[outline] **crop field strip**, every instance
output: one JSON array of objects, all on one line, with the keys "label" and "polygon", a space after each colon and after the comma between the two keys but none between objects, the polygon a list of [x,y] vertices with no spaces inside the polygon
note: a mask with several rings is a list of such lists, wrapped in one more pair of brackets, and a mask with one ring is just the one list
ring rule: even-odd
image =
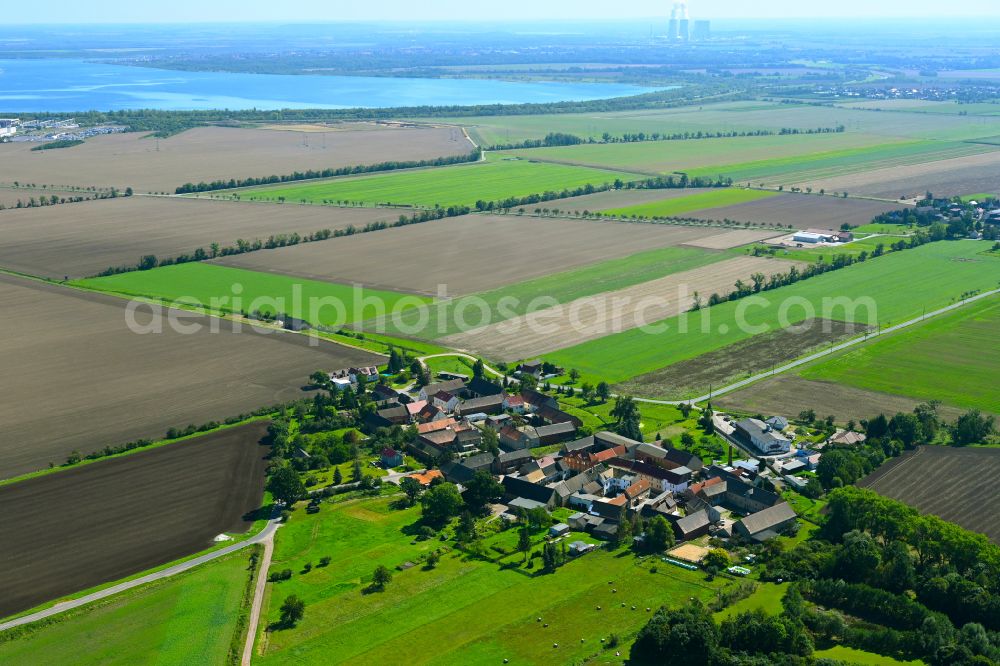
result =
[{"label": "crop field strip", "polygon": [[352,225],[360,227],[372,222],[395,221],[399,211],[368,208],[313,208],[160,197],[135,196],[31,209],[0,211],[0,228],[4,241],[0,246],[0,268],[26,274],[54,279],[91,277],[110,267],[136,264],[143,255],[153,254],[162,259],[192,253],[200,247],[209,253],[211,243],[217,242],[224,247],[234,245],[238,239],[266,241],[270,235],[298,233],[303,236],[325,229],[342,229]]},{"label": "crop field strip", "polygon": [[[16,326],[10,326],[0,345],[0,365],[13,380],[0,383],[0,421],[5,425],[0,450],[0,478],[9,478],[63,462],[74,449],[83,454],[138,439],[162,437],[168,428],[219,420],[262,407],[301,398],[307,376],[319,367],[376,364],[385,357],[295,334],[238,326],[232,322],[169,309],[156,316],[143,306],[134,315],[139,327],[162,327],[162,332],[137,333],[128,328],[126,316],[127,300],[0,274],[0,301]],[[183,326],[201,325],[199,330],[185,335],[168,324],[171,317]]]},{"label": "crop field strip", "polygon": [[545,208],[574,213],[595,212],[640,205],[660,201],[668,201],[712,191],[708,188],[676,188],[674,189],[628,189],[614,190],[556,200],[533,206],[527,206],[525,211],[532,212],[536,208]]},{"label": "crop field strip", "polygon": [[781,195],[755,201],[688,212],[684,216],[708,220],[731,220],[756,224],[778,224],[784,226],[791,225],[795,228],[813,228],[837,230],[845,223],[855,226],[866,224],[879,214],[903,207],[885,202],[851,198],[802,194],[785,193]]},{"label": "crop field strip", "polygon": [[727,250],[743,246],[754,242],[763,241],[775,237],[776,232],[772,230],[758,230],[746,229],[719,232],[685,243],[685,246],[714,250]]},{"label": "crop field strip", "polygon": [[247,530],[250,525],[242,516],[259,508],[263,492],[267,450],[261,443],[266,434],[267,422],[254,422],[165,446],[0,486],[0,504],[19,507],[5,518],[4,565],[0,570],[0,617],[14,614],[52,600],[136,573],[210,547],[216,534]]},{"label": "crop field strip", "polygon": [[131,187],[140,192],[173,192],[175,188],[189,182],[289,174],[301,171],[394,161],[422,160],[470,153],[473,147],[460,131],[454,128],[402,129],[353,124],[321,135],[305,135],[301,132],[211,127],[194,128],[165,139],[158,139],[140,132],[93,137],[83,144],[67,149],[30,152],[31,142],[0,144],[0,183],[24,182],[57,186]]},{"label": "crop field strip", "polygon": [[749,281],[751,275],[759,272],[767,275],[786,271],[794,264],[777,260],[748,257],[735,258],[679,273],[617,291],[598,294],[563,305],[533,312],[511,320],[440,339],[441,343],[457,349],[472,350],[488,358],[507,362],[533,357],[622,331],[633,329],[642,324],[651,324],[677,315],[689,309],[694,302],[694,294],[708,295],[727,291],[739,280]]},{"label": "crop field strip", "polygon": [[[938,242],[886,256],[765,293],[768,307],[750,307],[746,313],[746,323],[757,328],[757,334],[778,329],[778,305],[794,295],[810,303],[816,311],[811,315],[869,324],[897,322],[920,315],[923,310],[946,305],[968,290],[993,288],[1000,279],[1000,259],[981,255],[982,245],[963,242]],[[586,376],[617,383],[726,346],[750,337],[750,330],[736,321],[736,309],[746,307],[735,301],[683,315],[688,331],[680,334],[681,318],[667,319],[670,329],[652,336],[639,330],[627,331],[571,347],[546,355],[547,359],[565,367],[576,367]],[[823,313],[822,300],[840,298],[855,299],[869,297],[877,308],[877,323],[869,308],[860,306],[851,318],[842,304],[829,308],[830,313]],[[809,318],[809,313],[801,306],[788,311],[788,324],[794,324]]]},{"label": "crop field strip", "polygon": [[684,197],[662,200],[631,206],[606,210],[608,214],[624,216],[667,217],[682,215],[690,212],[740,204],[772,198],[780,195],[774,192],[758,190],[730,188],[718,188]]},{"label": "crop field strip", "polygon": [[618,180],[629,181],[641,179],[641,175],[626,169],[616,170],[545,163],[519,159],[505,158],[491,154],[486,162],[370,175],[345,177],[295,184],[238,190],[241,198],[259,201],[277,201],[282,198],[287,202],[321,204],[325,202],[345,201],[370,205],[387,204],[428,207],[461,205],[472,206],[479,200],[491,201],[593,185],[598,186]]},{"label": "crop field strip", "polygon": [[704,228],[506,215],[470,215],[445,219],[378,232],[216,259],[217,264],[260,271],[418,294],[436,296],[440,285],[446,285],[449,296],[467,295],[591,264],[599,261],[629,256],[641,251],[677,245],[707,234]]},{"label": "crop field strip", "polygon": [[[882,495],[905,503],[925,514],[932,514],[970,530],[985,534],[996,543],[1000,543],[1000,512],[995,511],[996,487],[992,481],[1000,472],[1000,448],[958,448],[939,446],[920,446],[886,463],[872,474],[858,482],[859,486],[872,489]],[[980,482],[969,482],[970,472],[979,478]]]},{"label": "crop field strip", "polygon": [[997,378],[1000,374],[1000,298],[992,297],[854,350],[850,350],[822,363],[812,364],[798,373],[807,379],[829,381],[864,389],[907,396],[921,401],[940,400],[948,404],[1000,414],[1000,393],[997,389]]}]

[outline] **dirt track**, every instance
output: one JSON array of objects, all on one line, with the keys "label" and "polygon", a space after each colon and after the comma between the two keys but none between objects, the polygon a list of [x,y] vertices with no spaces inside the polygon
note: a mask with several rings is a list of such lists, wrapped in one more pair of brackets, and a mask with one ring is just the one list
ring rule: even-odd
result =
[{"label": "dirt track", "polygon": [[0,506],[6,507],[0,573],[0,618],[105,582],[112,581],[209,547],[214,537],[222,532],[245,531],[249,526],[242,516],[258,508],[263,493],[266,447],[259,444],[266,433],[266,423],[258,422],[162,447],[74,468],[0,488]]},{"label": "dirt track", "polygon": [[446,284],[450,295],[469,294],[659,247],[675,245],[706,235],[706,229],[650,224],[531,217],[470,215],[342,238],[223,258],[216,261],[224,265],[342,283],[359,283],[369,287],[435,295],[439,284]]},{"label": "dirt track", "polygon": [[161,258],[193,253],[198,247],[209,251],[211,243],[217,242],[223,247],[233,245],[240,238],[250,241],[281,233],[306,235],[323,229],[339,229],[352,224],[359,227],[374,221],[397,219],[399,211],[369,208],[340,208],[216,201],[197,199],[136,196],[32,209],[0,211],[0,267],[22,273],[56,279],[90,277],[110,267],[137,263],[142,255],[153,254]]},{"label": "dirt track", "polygon": [[189,182],[288,174],[299,171],[395,161],[419,160],[470,153],[473,147],[457,128],[404,128],[357,124],[321,133],[216,127],[195,128],[165,139],[146,138],[142,132],[93,137],[81,145],[59,150],[29,151],[33,144],[27,142],[0,144],[0,183],[16,181],[61,186],[131,187],[140,192],[173,192],[175,188]]},{"label": "dirt track", "polygon": [[[256,332],[247,325],[238,333],[231,322],[168,310],[155,317],[145,308],[135,315],[139,324],[163,324],[163,333],[134,334],[126,325],[126,301],[0,274],[0,297],[7,323],[0,344],[0,364],[7,379],[0,384],[0,480],[63,462],[72,450],[86,453],[141,438],[161,438],[168,428],[224,419],[256,408],[305,397],[302,386],[314,370],[380,362],[380,356],[330,343],[312,347],[305,336],[279,332]],[[190,335],[175,331],[166,318],[174,317],[182,324],[200,324],[202,329]],[[217,334],[206,327],[217,324]]]},{"label": "dirt track", "polygon": [[738,279],[749,281],[750,275],[759,272],[769,275],[785,271],[794,263],[776,260],[747,257],[731,259],[686,271],[624,289],[579,299],[570,303],[538,311],[499,323],[443,338],[439,342],[454,348],[474,351],[489,358],[507,362],[543,354],[646,324],[652,324],[688,310],[694,302],[693,293],[698,292],[704,300],[714,292],[723,293],[730,290]]}]

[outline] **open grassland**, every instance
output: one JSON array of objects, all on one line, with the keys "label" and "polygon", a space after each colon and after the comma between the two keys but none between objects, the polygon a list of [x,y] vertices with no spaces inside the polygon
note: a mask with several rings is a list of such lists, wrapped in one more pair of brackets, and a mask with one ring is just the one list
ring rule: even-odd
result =
[{"label": "open grassland", "polygon": [[251,271],[197,262],[80,281],[76,284],[86,288],[160,300],[170,303],[208,308],[217,312],[251,313],[257,311],[275,314],[284,314],[304,319],[312,324],[337,328],[351,322],[376,317],[385,311],[428,303],[430,299],[371,289],[357,290],[351,286]]},{"label": "open grassland", "polygon": [[62,186],[133,188],[142,192],[169,192],[186,183],[288,174],[299,171],[395,161],[421,160],[470,153],[473,147],[458,128],[425,128],[415,129],[359,124],[345,124],[341,130],[305,135],[301,132],[215,127],[199,127],[162,140],[138,133],[117,134],[94,137],[70,150],[31,151],[32,142],[0,144],[0,183],[24,182]]},{"label": "open grassland", "polygon": [[[964,140],[1000,133],[1000,119],[977,114],[1000,113],[998,105],[949,105],[944,113],[877,113],[838,106],[796,105],[762,101],[741,101],[678,107],[670,109],[647,109],[617,112],[549,115],[488,116],[443,119],[433,118],[430,122],[448,122],[467,127],[474,138],[487,146],[542,138],[551,131],[561,131],[600,141],[604,132],[615,135],[661,132],[665,134],[689,132],[750,131],[763,129],[778,131],[786,127],[802,130],[843,125],[847,131],[882,136]],[[958,116],[959,110],[970,109],[970,116]],[[897,103],[878,101],[870,104],[878,106]],[[866,102],[849,104],[864,107]]]},{"label": "open grassland", "polygon": [[[168,428],[219,420],[265,406],[301,398],[308,375],[317,369],[380,363],[384,357],[294,334],[254,328],[190,313],[142,306],[134,313],[135,329],[129,327],[125,300],[0,274],[0,301],[16,326],[10,326],[0,345],[0,364],[11,379],[0,384],[0,420],[5,426],[0,452],[0,478],[8,478],[43,468],[50,462],[61,463],[74,450],[87,453],[137,439],[162,437]],[[198,330],[175,328],[171,322]]]},{"label": "open grassland", "polygon": [[32,209],[12,210],[0,212],[0,232],[4,240],[0,245],[0,268],[53,279],[90,277],[112,267],[137,264],[142,256],[152,254],[162,259],[192,253],[200,247],[210,254],[210,245],[216,241],[223,247],[235,245],[238,239],[265,241],[271,235],[296,233],[304,235],[325,229],[341,229],[351,225],[361,227],[371,222],[397,219],[398,212],[384,209],[283,207],[270,205],[173,198],[136,196]]},{"label": "open grassland", "polygon": [[599,186],[620,179],[626,181],[640,179],[639,175],[610,170],[543,163],[528,160],[491,156],[488,161],[465,165],[423,169],[356,177],[346,177],[264,188],[240,190],[240,198],[263,201],[284,201],[317,204],[341,201],[369,204],[389,204],[427,207],[460,205],[473,206],[478,200],[493,201],[551,191],[560,191],[588,185]]},{"label": "open grassland", "polygon": [[268,423],[257,421],[176,443],[36,477],[0,487],[0,503],[19,509],[6,517],[4,542],[5,564],[0,571],[0,585],[5,590],[0,602],[0,616],[10,615],[82,590],[119,579],[210,547],[216,534],[247,530],[251,524],[243,516],[260,508],[268,448],[262,445]]},{"label": "open grassland", "polygon": [[413,337],[437,339],[487,324],[501,322],[558,303],[567,303],[599,293],[618,290],[658,279],[668,275],[701,267],[725,259],[725,255],[684,247],[666,247],[656,250],[650,250],[619,259],[613,259],[511,285],[494,290],[433,304],[404,314],[398,320],[388,319],[366,322],[356,327],[370,330],[382,325],[393,331]]},{"label": "open grassland", "polygon": [[814,228],[837,230],[845,223],[855,226],[866,224],[877,215],[901,207],[886,202],[828,196],[785,193],[780,196],[775,196],[760,200],[686,213],[686,217],[710,220],[730,220],[755,224],[791,226],[797,229]]},{"label": "open grassland", "polygon": [[731,302],[665,320],[663,330],[657,333],[636,329],[591,341],[547,355],[546,359],[568,368],[577,368],[588,377],[620,382],[723,347],[759,334],[796,324],[816,316],[871,325],[897,323],[953,301],[969,289],[992,289],[1000,279],[1000,260],[980,254],[983,248],[980,243],[959,241],[935,243],[885,256],[762,294],[761,298]]},{"label": "open grassland", "polygon": [[734,165],[764,161],[777,163],[807,159],[816,153],[847,152],[891,145],[894,141],[869,135],[849,133],[719,138],[683,141],[670,141],[581,145],[512,151],[511,153],[526,158],[569,164],[661,174],[682,171],[694,175],[716,176],[728,172],[720,165]]},{"label": "open grassland", "polygon": [[[773,156],[745,162],[735,162],[724,165],[695,168],[688,172],[690,176],[714,177],[725,176],[741,182],[774,186],[780,185],[805,187],[815,181],[880,169],[898,168],[996,151],[996,147],[970,143],[922,140],[905,142],[885,143],[813,151],[807,154],[782,155],[779,151]],[[813,185],[814,190],[827,189]],[[832,191],[845,191],[842,187]]]},{"label": "open grassland", "polygon": [[628,394],[651,395],[674,399],[709,393],[712,387],[720,387],[758,373],[767,372],[777,365],[860,334],[866,327],[835,321],[824,320],[811,322],[800,329],[785,329],[754,336],[733,344],[634,378],[615,386],[617,391]]},{"label": "open grassland", "polygon": [[914,660],[904,661],[870,652],[838,645],[827,649],[816,650],[813,654],[814,657],[835,660],[839,662],[860,666],[923,666],[924,662],[920,660]]},{"label": "open grassland", "polygon": [[[851,420],[858,422],[884,413],[888,415],[911,412],[921,401],[912,398],[851,387],[831,382],[807,380],[793,373],[766,379],[713,400],[715,406],[748,414],[777,414],[794,415],[812,408],[820,416],[834,415],[838,423],[844,424]],[[953,406],[943,405],[938,407],[938,413],[945,418],[953,420],[963,411]]]},{"label": "open grassland", "polygon": [[992,151],[961,157],[931,161],[923,164],[913,164],[903,167],[888,167],[870,170],[863,173],[819,178],[796,178],[796,184],[813,187],[814,190],[845,191],[855,195],[881,197],[890,199],[922,197],[928,190],[937,196],[955,196],[983,192],[995,189],[1000,176],[1000,151]]},{"label": "open grassland", "polygon": [[760,583],[755,591],[749,597],[742,599],[718,612],[714,613],[715,620],[720,623],[725,620],[746,612],[761,610],[773,615],[777,615],[783,612],[782,600],[788,588],[788,584]]},{"label": "open grassland", "polygon": [[290,247],[222,258],[216,261],[224,265],[342,283],[355,283],[374,288],[437,296],[440,284],[446,286],[448,296],[472,294],[614,258],[626,257],[642,251],[676,245],[705,234],[705,229],[664,225],[529,217],[513,215],[469,215]]},{"label": "open grassland", "polygon": [[15,638],[0,641],[0,661],[13,664],[76,664],[82,666],[126,665],[140,663],[154,663],[166,666],[225,663],[231,642],[235,633],[249,573],[249,556],[245,551],[229,555],[180,575],[127,592],[59,616],[52,622],[25,630]]},{"label": "open grassland", "polygon": [[[297,512],[287,526],[277,533],[273,570],[292,569],[292,580],[271,585],[265,619],[276,622],[281,601],[289,594],[296,594],[306,602],[305,618],[296,628],[266,633],[261,664],[395,663],[403,653],[407,663],[497,664],[508,658],[510,664],[572,663],[604,653],[599,640],[617,632],[626,642],[650,617],[645,609],[683,604],[691,597],[708,600],[723,582],[705,583],[703,574],[660,564],[656,573],[629,553],[594,552],[569,562],[552,575],[533,575],[522,567],[500,568],[496,563],[451,551],[431,570],[418,566],[399,572],[382,592],[362,593],[377,563],[393,568],[443,544],[439,541],[414,541],[409,534],[418,517],[417,509],[393,510],[386,499],[323,506],[319,514],[311,517]],[[333,558],[329,566],[316,568],[316,561],[324,555]],[[310,573],[300,573],[306,561],[314,564]]]},{"label": "open grassland", "polygon": [[611,209],[605,212],[610,214],[624,216],[659,217],[670,217],[705,209],[712,209],[766,199],[777,196],[777,193],[766,191],[730,188],[710,190],[684,197],[674,198],[618,208]]},{"label": "open grassland", "polygon": [[507,362],[534,357],[566,347],[651,324],[687,311],[695,302],[695,294],[723,293],[731,289],[738,280],[749,281],[753,274],[760,273],[766,275],[787,271],[792,264],[776,260],[746,257],[732,259],[681,272],[612,292],[605,292],[553,307],[541,309],[520,317],[443,338],[441,342],[453,348],[471,350],[488,358]]},{"label": "open grassland", "polygon": [[[960,448],[937,446],[920,446],[886,463],[872,474],[858,482],[859,486],[869,488],[885,496],[905,503],[925,514],[932,514],[971,530],[985,534],[995,542],[1000,542],[1000,512],[995,511],[996,485],[984,480],[996,478],[1000,471],[1000,448]],[[974,473],[982,482],[968,482],[970,473]],[[928,479],[935,479],[935,483],[928,483]]]},{"label": "open grassland", "polygon": [[1000,414],[1000,393],[997,389],[997,379],[1000,374],[1000,298],[992,297],[855,349],[846,351],[835,358],[811,366],[800,373],[807,379],[828,381],[864,389],[907,396],[921,401],[940,400],[948,404]]}]

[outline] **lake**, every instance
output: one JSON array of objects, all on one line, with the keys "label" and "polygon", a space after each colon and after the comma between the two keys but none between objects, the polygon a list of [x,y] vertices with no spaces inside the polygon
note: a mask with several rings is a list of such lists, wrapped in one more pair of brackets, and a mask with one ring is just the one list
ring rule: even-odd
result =
[{"label": "lake", "polygon": [[0,60],[0,112],[69,112],[91,110],[103,111],[146,108],[166,110],[391,107],[430,105],[435,106],[592,100],[638,94],[655,89],[621,84],[548,82],[513,82],[489,80],[250,74],[221,72],[189,72],[106,64],[67,59],[24,59],[20,60]]}]

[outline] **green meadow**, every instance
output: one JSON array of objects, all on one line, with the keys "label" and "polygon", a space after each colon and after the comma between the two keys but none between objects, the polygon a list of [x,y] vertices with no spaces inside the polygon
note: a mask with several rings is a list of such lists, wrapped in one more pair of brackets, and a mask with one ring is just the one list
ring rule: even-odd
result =
[{"label": "green meadow", "polygon": [[0,664],[22,664],[129,665],[138,663],[183,666],[190,664],[225,664],[234,636],[249,577],[249,551],[243,550],[176,576],[124,593],[66,613],[11,637],[0,636]]},{"label": "green meadow", "polygon": [[[1000,259],[981,254],[982,245],[974,242],[958,241],[934,243],[884,256],[759,295],[680,315],[659,323],[666,328],[658,331],[630,330],[545,355],[546,359],[564,367],[579,369],[587,379],[619,382],[709,352],[762,333],[798,323],[814,316],[884,326],[918,316],[926,309],[931,310],[952,303],[968,290],[995,288],[1000,280]],[[859,300],[853,314],[835,299]]]},{"label": "green meadow", "polygon": [[924,401],[939,400],[949,404],[1000,414],[1000,394],[996,389],[997,378],[1000,374],[1000,347],[997,343],[997,335],[1000,330],[1000,297],[994,296],[866,345],[842,353],[835,358],[811,366],[799,373],[805,378],[835,382],[864,389],[902,395]]},{"label": "green meadow", "polygon": [[750,596],[735,603],[714,614],[716,621],[720,623],[725,620],[743,613],[760,609],[775,616],[783,611],[782,600],[788,588],[788,584],[759,583],[757,588]]},{"label": "green meadow", "polygon": [[242,199],[317,204],[342,201],[372,205],[383,204],[408,205],[426,207],[460,205],[473,206],[478,200],[491,201],[580,187],[588,184],[598,186],[620,179],[626,181],[640,179],[635,173],[537,162],[494,155],[490,155],[487,161],[473,164],[307,182],[299,184],[237,191]]},{"label": "green meadow", "polygon": [[923,666],[924,662],[920,660],[903,661],[874,653],[838,645],[830,648],[814,651],[813,656],[817,658],[823,658],[860,666]]},{"label": "green meadow", "polygon": [[[276,622],[280,604],[287,595],[296,594],[306,602],[305,617],[295,628],[270,632],[260,664],[398,663],[401,659],[410,664],[496,664],[508,659],[510,664],[569,664],[603,654],[601,639],[617,633],[625,646],[651,615],[645,609],[682,604],[693,596],[708,601],[725,581],[706,582],[703,574],[665,565],[654,559],[642,560],[627,552],[596,551],[570,561],[550,575],[526,570],[518,553],[509,567],[447,548],[451,544],[435,539],[420,541],[412,536],[420,509],[394,509],[391,503],[398,497],[322,504],[319,514],[309,515],[299,508],[277,535],[272,571],[289,568],[294,574],[289,581],[270,584],[266,621]],[[377,563],[393,569],[393,580],[381,592],[364,592]],[[447,550],[435,568],[427,569],[416,560],[423,553],[443,547]],[[503,532],[484,540],[485,545],[508,545],[510,533]],[[315,566],[323,555],[332,558],[328,567]],[[408,561],[418,564],[401,572],[395,567]],[[307,561],[313,568],[303,574]]]},{"label": "green meadow", "polygon": [[[819,260],[828,260],[835,255],[845,255],[856,257],[863,253],[870,255],[881,243],[887,252],[891,244],[899,240],[899,237],[881,236],[872,236],[864,238],[859,238],[851,242],[840,245],[784,250],[779,250],[777,256],[783,259],[790,259],[811,262]],[[749,254],[753,249],[738,248],[730,252],[742,254]],[[900,226],[897,231],[905,228]]]},{"label": "green meadow", "polygon": [[[402,314],[396,322],[385,322],[388,331],[426,339],[436,339],[468,329],[458,326],[456,312],[464,312],[471,327],[477,326],[488,316],[488,321],[494,323],[554,305],[553,300],[560,304],[596,294],[621,289],[660,278],[670,274],[700,267],[727,258],[724,254],[692,248],[666,247],[554,274],[489,291],[434,304]],[[355,328],[370,329],[375,322],[357,324]]]},{"label": "green meadow", "polygon": [[725,188],[712,190],[693,195],[651,202],[633,206],[605,211],[606,214],[625,216],[658,217],[668,217],[680,215],[684,213],[745,203],[778,196],[777,192],[731,188]]},{"label": "green meadow", "polygon": [[73,283],[84,288],[203,307],[222,312],[251,312],[255,310],[271,313],[282,313],[305,319],[311,323],[333,327],[379,315],[378,307],[366,301],[377,300],[390,310],[394,307],[417,306],[430,302],[429,298],[365,288],[360,294],[366,302],[356,300],[355,288],[351,286],[226,267],[200,262],[193,262],[143,271],[136,271],[112,276],[86,279]]}]

